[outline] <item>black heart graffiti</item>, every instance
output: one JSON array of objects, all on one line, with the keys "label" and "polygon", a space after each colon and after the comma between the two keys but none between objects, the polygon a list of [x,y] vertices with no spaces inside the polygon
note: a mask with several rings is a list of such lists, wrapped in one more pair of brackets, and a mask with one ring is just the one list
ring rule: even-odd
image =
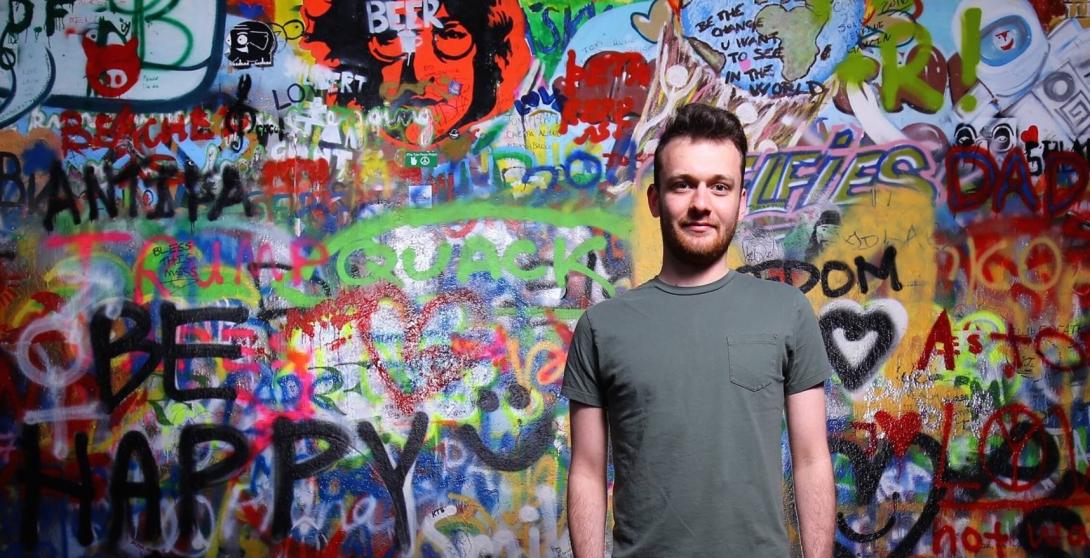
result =
[{"label": "black heart graffiti", "polygon": [[[832,365],[845,388],[849,390],[855,390],[861,387],[872,377],[879,365],[896,344],[896,326],[894,321],[885,311],[875,308],[862,312],[849,307],[839,307],[823,313],[819,320],[826,350]],[[850,359],[845,347],[841,347],[834,335],[837,330],[842,330],[847,341],[858,342],[871,332],[875,332],[877,336],[863,357]]]}]

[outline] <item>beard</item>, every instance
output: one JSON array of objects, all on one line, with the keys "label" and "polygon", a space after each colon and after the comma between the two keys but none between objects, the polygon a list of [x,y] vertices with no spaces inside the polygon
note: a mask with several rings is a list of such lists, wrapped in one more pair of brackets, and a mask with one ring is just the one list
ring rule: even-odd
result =
[{"label": "beard", "polygon": [[681,224],[670,223],[666,218],[660,218],[660,226],[662,234],[663,243],[668,253],[681,262],[695,268],[705,268],[720,262],[726,253],[733,238],[736,226],[732,226],[727,230],[722,230],[718,235],[695,238],[684,233],[681,229]]}]

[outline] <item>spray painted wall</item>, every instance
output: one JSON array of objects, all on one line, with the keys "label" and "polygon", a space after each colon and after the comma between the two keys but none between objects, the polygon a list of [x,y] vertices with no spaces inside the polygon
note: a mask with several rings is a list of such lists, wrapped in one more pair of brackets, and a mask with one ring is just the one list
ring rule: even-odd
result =
[{"label": "spray painted wall", "polygon": [[837,476],[839,555],[1085,555],[1089,546],[1086,382],[1090,352],[1090,205],[1084,201],[1090,169],[1090,3],[1084,1],[787,0],[782,2],[574,0],[3,0],[0,8],[0,555],[375,556],[570,556],[565,515],[567,401],[557,397],[571,328],[583,309],[648,279],[658,269],[658,230],[643,202],[658,132],[676,105],[697,100],[736,110],[752,140],[747,175],[750,209],[730,256],[734,268],[805,290],[817,311],[836,374],[828,388],[829,434]]}]

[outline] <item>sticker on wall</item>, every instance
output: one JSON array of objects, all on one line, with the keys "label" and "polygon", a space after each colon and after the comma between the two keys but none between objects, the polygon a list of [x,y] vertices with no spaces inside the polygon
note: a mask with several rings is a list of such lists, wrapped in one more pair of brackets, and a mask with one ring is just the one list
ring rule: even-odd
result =
[{"label": "sticker on wall", "polygon": [[275,34],[270,26],[260,21],[246,21],[233,27],[226,40],[228,49],[227,57],[233,67],[240,68],[247,68],[252,66],[263,67],[273,65],[273,56],[277,44]]},{"label": "sticker on wall", "polygon": [[438,152],[434,151],[407,151],[404,157],[404,166],[410,168],[434,168],[438,163]]}]

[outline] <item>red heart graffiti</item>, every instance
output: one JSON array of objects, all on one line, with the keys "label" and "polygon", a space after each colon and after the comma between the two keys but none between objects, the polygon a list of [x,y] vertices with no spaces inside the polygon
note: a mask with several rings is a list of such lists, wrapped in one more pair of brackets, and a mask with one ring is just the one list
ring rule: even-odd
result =
[{"label": "red heart graffiti", "polygon": [[913,411],[905,414],[899,418],[894,417],[885,411],[878,411],[875,416],[876,420],[884,431],[896,455],[903,458],[909,446],[911,446],[916,435],[920,432],[922,425],[920,414]]},{"label": "red heart graffiti", "polygon": [[[423,333],[430,320],[443,308],[452,305],[462,305],[484,327],[486,315],[482,301],[475,293],[467,290],[448,291],[440,294],[419,309],[402,290],[391,284],[381,284],[369,289],[347,291],[336,298],[327,300],[312,308],[302,312],[288,312],[288,330],[297,328],[307,335],[314,336],[319,326],[327,325],[338,331],[351,322],[359,333],[372,368],[384,385],[387,393],[400,411],[408,415],[413,413],[417,404],[446,387],[483,356],[481,344],[469,338],[452,334],[449,343],[433,344],[421,349],[420,344]],[[407,372],[415,380],[407,392],[391,375],[387,363],[379,351],[372,330],[372,319],[380,303],[388,301],[401,320],[404,332],[400,360]],[[333,350],[346,343],[348,339],[340,338],[329,343]],[[430,363],[430,370],[419,370],[424,363]]]},{"label": "red heart graffiti", "polygon": [[1039,135],[1038,134],[1038,129],[1036,125],[1031,125],[1030,127],[1023,131],[1020,137],[1024,143],[1034,142],[1038,142]]},{"label": "red heart graffiti", "polygon": [[[483,324],[485,317],[482,303],[475,293],[467,290],[446,291],[417,309],[402,290],[389,284],[384,284],[374,288],[361,302],[358,324],[373,368],[385,386],[388,394],[394,399],[395,406],[405,414],[413,413],[417,404],[443,389],[458,377],[480,357],[480,348],[477,343],[453,335],[449,344],[434,344],[421,349],[420,342],[425,328],[438,311],[447,305],[464,305]],[[409,374],[423,380],[423,384],[415,382],[407,393],[390,374],[386,362],[379,353],[372,330],[372,319],[381,301],[389,301],[400,317],[404,327],[401,360],[406,369],[415,369],[425,363],[430,363],[430,370],[415,370],[416,374]]]}]

